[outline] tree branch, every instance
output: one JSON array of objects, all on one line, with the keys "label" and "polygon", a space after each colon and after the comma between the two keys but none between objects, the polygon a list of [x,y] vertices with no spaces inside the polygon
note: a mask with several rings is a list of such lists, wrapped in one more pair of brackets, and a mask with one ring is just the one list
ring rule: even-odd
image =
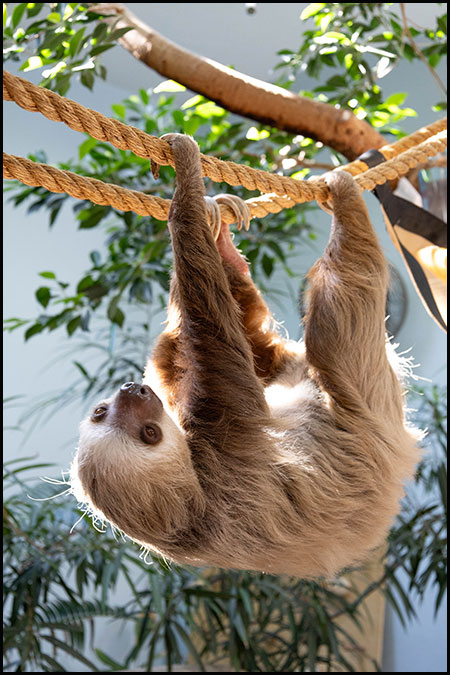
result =
[{"label": "tree branch", "polygon": [[365,121],[357,118],[351,111],[338,109],[331,105],[296,95],[285,89],[249,76],[222,65],[207,58],[194,54],[172,42],[145,24],[124,5],[116,3],[88,3],[91,11],[111,15],[103,19],[107,23],[114,23],[117,30],[132,25],[133,29],[119,39],[119,43],[139,60],[163,76],[176,81],[215,102],[229,111],[279,129],[309,137],[341,153],[349,160],[353,160],[368,149],[378,148],[385,144],[385,139]]}]

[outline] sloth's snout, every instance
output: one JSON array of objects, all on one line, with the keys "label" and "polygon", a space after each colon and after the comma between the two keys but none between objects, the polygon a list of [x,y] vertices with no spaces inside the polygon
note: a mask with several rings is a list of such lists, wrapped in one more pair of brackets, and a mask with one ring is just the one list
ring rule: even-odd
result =
[{"label": "sloth's snout", "polygon": [[123,384],[120,388],[120,392],[124,394],[132,396],[136,396],[142,399],[148,399],[152,396],[152,391],[148,385],[131,382],[128,382]]},{"label": "sloth's snout", "polygon": [[137,420],[143,425],[153,422],[158,422],[163,412],[163,406],[162,402],[149,385],[132,382],[125,382],[120,388],[112,406],[114,412],[111,418],[122,425],[132,424]]}]

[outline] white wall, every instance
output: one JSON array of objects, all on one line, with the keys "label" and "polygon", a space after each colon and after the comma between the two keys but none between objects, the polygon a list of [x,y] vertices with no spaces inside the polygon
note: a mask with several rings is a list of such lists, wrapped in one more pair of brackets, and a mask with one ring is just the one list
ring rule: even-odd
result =
[{"label": "white wall", "polygon": [[[298,18],[305,3],[259,3],[255,15],[247,15],[243,3],[128,3],[130,8],[156,29],[187,48],[262,79],[270,79],[269,69],[277,62],[276,51],[283,48],[296,48],[299,43],[300,25]],[[46,215],[41,211],[27,216],[24,208],[14,209],[6,202],[4,209],[4,316],[34,317],[40,311],[32,293],[39,283],[38,272],[51,269],[63,280],[73,281],[88,267],[88,251],[102,246],[103,236],[100,230],[78,231],[70,208],[66,207],[51,232],[48,228]],[[57,360],[57,355],[71,349],[71,343],[62,330],[49,335],[37,336],[25,344],[19,331],[5,337],[4,380],[4,396],[26,394],[28,401],[69,384],[74,375],[69,359]],[[427,601],[418,610],[419,618],[404,631],[392,611],[387,610],[384,668],[385,672],[445,672],[445,620],[443,612],[433,621],[431,603]],[[399,256],[386,233],[377,201],[372,195],[366,195],[366,201],[388,259],[396,265],[408,288],[409,309],[406,320],[398,336],[403,350],[411,347],[418,366],[416,374],[441,383],[445,378],[445,336],[429,317],[413,289]],[[40,115],[26,112],[7,101],[4,105],[4,151],[24,156],[29,152],[42,148],[46,150],[50,164],[76,155],[78,145],[84,138],[63,125],[46,120]],[[60,410],[43,426],[34,426],[27,437],[16,431],[5,431],[5,459],[37,453],[42,461],[52,461],[67,470],[75,445],[78,423],[82,413],[78,405],[68,410]],[[69,97],[109,115],[110,105],[143,87],[153,86],[162,79],[119,47],[107,53],[108,83],[97,82],[94,93],[75,85],[69,92]],[[388,91],[408,91],[407,103],[418,111],[418,118],[408,120],[404,129],[411,131],[436,119],[430,108],[430,102],[438,99],[435,85],[426,68],[416,62],[413,66],[403,63],[386,82]],[[296,267],[304,273],[322,250],[328,234],[328,217],[320,211],[317,215],[319,237],[313,245],[300,251]],[[277,318],[284,321],[293,338],[298,332],[296,304],[287,302],[282,311],[277,304],[274,308]],[[419,3],[407,3],[407,12],[419,23],[426,23],[429,6]],[[117,649],[117,632],[106,630],[102,637],[102,650]],[[17,416],[16,409],[5,413],[6,424],[13,424]],[[32,80],[33,72],[24,75]]]}]

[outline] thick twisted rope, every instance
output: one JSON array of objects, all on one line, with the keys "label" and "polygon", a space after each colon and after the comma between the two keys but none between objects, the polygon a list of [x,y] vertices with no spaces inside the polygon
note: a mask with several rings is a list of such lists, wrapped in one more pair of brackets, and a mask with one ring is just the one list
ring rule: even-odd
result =
[{"label": "thick twisted rope", "polygon": [[[17,103],[20,107],[33,112],[40,112],[50,120],[61,121],[74,130],[86,132],[95,139],[108,142],[120,149],[129,150],[141,157],[154,159],[157,163],[174,165],[171,149],[167,143],[138,129],[107,117],[46,89],[41,88],[4,70],[3,89],[3,98]],[[295,204],[316,199],[324,203],[328,197],[328,191],[323,181],[318,180],[300,181],[203,155],[201,157],[203,173],[216,182],[226,182],[231,185],[241,185],[251,190],[257,189],[264,193],[274,193],[282,197],[289,197]],[[384,146],[380,150],[386,158],[392,158],[446,128],[446,119],[444,118],[391,145]],[[366,171],[366,164],[359,159],[345,166],[345,170],[355,176]],[[362,177],[359,185],[365,189],[372,189],[372,182]]]},{"label": "thick twisted rope", "polygon": [[[46,89],[37,86],[4,70],[3,89],[3,99],[13,101],[25,110],[41,113],[50,120],[62,122],[74,130],[85,132],[97,140],[109,142],[119,149],[128,150],[141,157],[155,160],[158,164],[175,166],[170,146],[165,142],[138,129],[107,117]],[[317,198],[326,199],[327,194],[321,185],[314,186],[260,170],[202,155],[201,160],[204,174],[216,182],[225,182],[231,185],[241,185],[250,190],[257,189],[265,193],[273,193],[283,196],[288,196],[296,202],[312,201]]]},{"label": "thick twisted rope", "polygon": [[[146,216],[151,215],[161,220],[166,220],[170,206],[170,201],[158,197],[127,189],[95,179],[84,177],[69,171],[63,171],[45,164],[39,164],[23,158],[3,153],[3,178],[18,180],[30,186],[40,186],[57,193],[64,192],[75,198],[88,199],[96,204],[112,206],[117,209],[125,211],[133,211],[140,215]],[[442,131],[432,137],[427,139],[415,147],[405,151],[399,156],[369,170],[354,178],[360,187],[369,189],[405,174],[415,167],[446,148],[447,131]],[[296,204],[291,198],[274,195],[262,195],[257,198],[250,199],[246,201],[251,217],[263,217],[270,213],[277,213]],[[226,224],[234,223],[235,217],[233,210],[220,203],[221,217]],[[329,197],[328,188],[323,180],[319,178],[322,190]],[[346,170],[345,166],[337,170]],[[326,199],[318,201],[325,203]]]},{"label": "thick twisted rope", "polygon": [[365,173],[355,177],[356,182],[365,189],[372,190],[378,185],[384,184],[388,180],[393,180],[406,174],[412,169],[425,162],[430,157],[432,157],[445,150],[447,146],[447,130],[445,129],[415,146],[405,151],[397,157],[380,164],[364,172]]},{"label": "thick twisted rope", "polygon": [[[3,177],[7,179],[15,179],[29,186],[39,186],[56,193],[66,193],[73,197],[84,200],[88,199],[94,203],[101,205],[108,205],[123,211],[132,211],[143,216],[151,215],[160,220],[167,220],[171,201],[166,199],[123,188],[113,184],[109,184],[93,178],[84,177],[69,171],[64,171],[48,165],[34,162],[24,158],[3,153]],[[284,209],[296,205],[292,200],[274,195],[269,196],[264,195],[246,201],[252,217],[263,217],[270,213],[277,213]],[[229,225],[235,221],[235,214],[227,205],[220,204],[221,220]]]}]

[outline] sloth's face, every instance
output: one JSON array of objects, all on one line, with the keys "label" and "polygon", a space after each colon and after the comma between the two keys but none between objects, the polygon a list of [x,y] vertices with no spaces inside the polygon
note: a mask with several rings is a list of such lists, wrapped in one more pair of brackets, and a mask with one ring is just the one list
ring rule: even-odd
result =
[{"label": "sloth's face", "polygon": [[72,491],[79,501],[89,505],[93,512],[110,521],[130,536],[151,544],[151,536],[143,538],[144,533],[155,533],[161,526],[170,531],[175,525],[175,516],[171,512],[170,504],[175,505],[178,500],[187,496],[197,482],[187,443],[182,432],[164,409],[163,403],[149,386],[130,382],[124,384],[116,394],[95,406],[89,417],[81,422],[79,445],[71,470]]},{"label": "sloth's face", "polygon": [[89,421],[92,428],[103,429],[105,433],[117,431],[127,436],[129,440],[151,446],[155,446],[163,441],[163,433],[162,428],[164,411],[162,402],[148,385],[131,382],[126,382],[113,398],[97,405],[92,412]]}]

